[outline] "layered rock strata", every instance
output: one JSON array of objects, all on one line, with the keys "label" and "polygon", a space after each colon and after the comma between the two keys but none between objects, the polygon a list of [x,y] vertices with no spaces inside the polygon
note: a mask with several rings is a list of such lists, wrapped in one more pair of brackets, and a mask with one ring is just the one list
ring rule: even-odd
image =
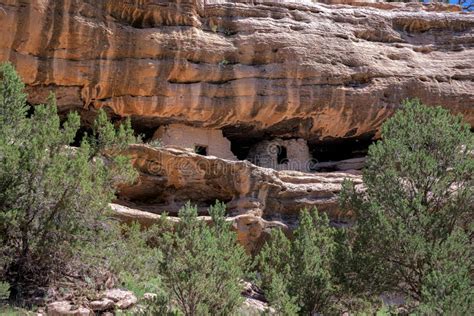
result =
[{"label": "layered rock strata", "polygon": [[[344,179],[349,179],[362,187],[362,181],[358,171],[342,173],[322,173],[314,174],[291,171],[277,171],[273,169],[258,167],[246,161],[233,161],[199,155],[189,151],[177,148],[155,148],[145,145],[134,145],[129,148],[128,152],[139,172],[139,177],[135,184],[121,187],[117,204],[113,206],[115,216],[125,222],[137,221],[146,226],[159,221],[161,213],[165,212],[172,216],[176,216],[180,208],[190,201],[198,206],[199,213],[203,216],[207,215],[207,208],[218,200],[226,203],[229,218],[238,234],[239,241],[252,251],[258,247],[268,234],[272,227],[293,228],[297,223],[298,214],[301,209],[317,207],[321,211],[326,212],[334,221],[351,219],[351,215],[341,212],[338,202],[338,194]],[[210,220],[204,216],[203,220]]]},{"label": "layered rock strata", "polygon": [[158,214],[164,212],[174,215],[188,200],[197,204],[201,213],[206,213],[207,207],[217,200],[225,202],[230,215],[253,214],[269,219],[289,215],[297,215],[300,209],[316,207],[327,213],[333,218],[341,217],[337,197],[344,179],[350,179],[361,186],[362,181],[358,171],[342,173],[305,173],[294,171],[277,171],[273,169],[258,167],[247,161],[232,161],[210,156],[208,157],[178,148],[155,148],[145,145],[132,145],[128,151],[140,173],[139,179],[135,184],[121,188],[119,194],[120,203],[134,208]]},{"label": "layered rock strata", "polygon": [[61,110],[78,109],[86,116],[102,106],[118,117],[132,116],[136,126],[154,128],[164,124],[177,123],[223,129],[227,138],[263,138],[267,136],[303,138],[312,143],[335,138],[372,137],[385,119],[391,115],[403,99],[416,96],[429,105],[441,104],[456,113],[462,113],[470,124],[474,124],[474,15],[455,12],[457,7],[436,5],[342,2],[353,5],[329,5],[308,1],[98,0],[0,0],[0,60],[9,60],[14,63],[28,86],[31,104],[44,102],[49,92],[55,92]]}]

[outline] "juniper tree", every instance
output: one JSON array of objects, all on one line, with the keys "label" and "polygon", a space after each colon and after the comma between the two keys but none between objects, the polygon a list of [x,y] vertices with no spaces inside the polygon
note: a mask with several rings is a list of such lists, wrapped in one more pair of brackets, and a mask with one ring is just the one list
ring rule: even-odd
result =
[{"label": "juniper tree", "polygon": [[464,314],[473,310],[473,224],[474,182],[473,135],[460,116],[454,116],[440,107],[426,107],[417,100],[407,101],[397,113],[383,125],[380,141],[370,147],[363,177],[365,190],[358,192],[352,183],[346,182],[341,197],[344,206],[354,211],[357,218],[354,248],[354,268],[358,276],[354,285],[358,285],[360,290],[373,294],[379,294],[384,291],[402,293],[415,303],[421,303],[420,308],[431,313]]},{"label": "juniper tree", "polygon": [[116,129],[106,119],[105,113],[101,111],[94,127],[94,138],[100,140],[91,142],[91,137],[84,137],[79,147],[71,147],[80,126],[80,119],[77,113],[70,113],[62,124],[57,112],[54,96],[50,97],[47,104],[36,106],[31,117],[27,117],[28,107],[23,83],[10,64],[3,64],[0,69],[0,272],[0,281],[7,281],[10,285],[10,295],[12,299],[21,299],[30,294],[29,289],[45,286],[63,271],[64,264],[71,255],[73,244],[82,240],[96,223],[106,209],[114,194],[116,183],[131,180],[135,175],[127,157],[114,155],[126,144],[135,140],[129,124]]},{"label": "juniper tree", "polygon": [[176,302],[178,309],[185,315],[231,315],[241,303],[242,279],[245,273],[248,260],[247,256],[243,248],[237,244],[235,233],[230,230],[230,223],[225,220],[225,205],[218,202],[215,206],[211,206],[209,212],[212,218],[212,224],[207,223],[197,217],[197,208],[188,204],[179,212],[180,222],[175,224],[174,231],[165,233],[160,246],[164,256],[160,270],[165,288],[168,292],[172,301]]},{"label": "juniper tree", "polygon": [[310,212],[304,209],[300,214],[299,227],[294,231],[294,235],[291,240],[280,230],[273,231],[270,238],[256,259],[256,264],[261,280],[261,284],[271,305],[282,315],[306,315],[325,312],[330,312],[338,290],[336,279],[337,274],[335,260],[338,248],[337,237],[341,232],[329,226],[329,220],[325,214],[319,214],[315,209]]}]

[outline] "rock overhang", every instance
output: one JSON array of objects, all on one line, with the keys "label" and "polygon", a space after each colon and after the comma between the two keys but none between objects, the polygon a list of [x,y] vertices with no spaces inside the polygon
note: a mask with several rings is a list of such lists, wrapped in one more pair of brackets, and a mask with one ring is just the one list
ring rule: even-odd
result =
[{"label": "rock overhang", "polygon": [[342,5],[315,4],[304,1],[160,1],[122,0],[118,1],[0,1],[3,12],[0,19],[6,32],[2,32],[0,58],[14,63],[27,84],[31,103],[43,103],[49,91],[57,92],[60,110],[78,109],[86,116],[102,106],[118,117],[132,116],[136,122],[147,122],[153,129],[163,124],[178,123],[222,129],[238,138],[286,137],[303,138],[312,143],[333,139],[359,139],[370,134],[375,135],[384,120],[391,116],[404,98],[417,97],[428,105],[443,105],[455,113],[463,114],[467,122],[473,125],[474,85],[473,15],[440,11],[443,7],[382,3]]}]

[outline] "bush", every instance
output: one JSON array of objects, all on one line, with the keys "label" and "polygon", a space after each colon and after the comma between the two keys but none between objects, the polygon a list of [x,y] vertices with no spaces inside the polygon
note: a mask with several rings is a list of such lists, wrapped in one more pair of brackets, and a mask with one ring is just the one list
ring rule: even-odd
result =
[{"label": "bush", "polygon": [[10,293],[10,285],[8,283],[4,282],[0,282],[0,302],[8,298]]},{"label": "bush", "polygon": [[242,247],[236,243],[236,234],[230,230],[230,223],[225,220],[225,204],[218,203],[209,210],[213,223],[209,224],[197,217],[197,209],[189,204],[179,211],[180,222],[175,225],[173,232],[166,232],[160,242],[162,251],[164,255],[160,270],[165,288],[181,312],[186,315],[228,315],[235,311],[242,302],[241,293],[243,289],[241,280],[244,276],[248,259]]},{"label": "bush", "polygon": [[23,92],[24,86],[11,64],[3,64],[0,69],[1,84],[0,89],[0,280],[10,282],[10,299],[21,300],[32,293],[29,289],[45,287],[62,274],[64,265],[73,254],[73,245],[84,241],[97,223],[113,197],[116,183],[133,179],[135,174],[127,158],[115,155],[129,143],[135,141],[129,122],[117,129],[108,121],[105,113],[101,110],[95,123],[93,135],[84,137],[79,148],[68,147],[74,142],[81,120],[76,112],[69,114],[65,122],[61,124],[57,111],[54,97],[50,97],[47,105],[36,106],[31,117],[27,116],[26,96]]},{"label": "bush", "polygon": [[294,232],[294,238],[290,241],[280,229],[272,232],[270,240],[265,244],[261,252],[256,259],[256,265],[261,277],[261,284],[271,305],[282,315],[308,314],[330,312],[333,305],[333,301],[338,293],[338,287],[335,281],[337,273],[335,262],[336,254],[338,249],[337,236],[340,232],[329,226],[329,220],[325,214],[319,215],[316,209],[310,212],[303,210],[300,216],[300,224]]},{"label": "bush", "polygon": [[463,314],[472,309],[472,279],[473,259],[472,253],[474,182],[473,135],[459,116],[453,116],[440,107],[425,107],[418,100],[405,102],[401,110],[382,126],[382,140],[371,146],[363,175],[365,191],[357,192],[352,183],[346,182],[340,198],[346,208],[354,210],[357,218],[356,237],[354,245],[354,269],[357,273],[358,291],[377,295],[385,291],[404,294],[415,303],[420,302],[422,310],[449,314],[451,310]]},{"label": "bush", "polygon": [[155,293],[160,293],[162,288],[160,276],[158,272],[158,267],[162,260],[163,256],[159,248],[153,241],[156,233],[157,227],[143,228],[137,223],[130,225],[116,223],[108,221],[101,229],[97,231],[96,239],[80,246],[77,251],[80,255],[77,261],[81,262],[85,271],[93,271],[94,267],[98,267],[104,271],[111,272],[117,279],[119,285],[133,292],[139,297],[148,292]]}]

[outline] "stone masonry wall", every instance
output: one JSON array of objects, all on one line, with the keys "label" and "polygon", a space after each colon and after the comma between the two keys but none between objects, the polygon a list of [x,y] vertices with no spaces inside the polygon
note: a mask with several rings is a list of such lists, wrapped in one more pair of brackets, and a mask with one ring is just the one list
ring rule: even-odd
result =
[{"label": "stone masonry wall", "polygon": [[[250,150],[248,160],[259,166],[280,170],[284,170],[309,171],[311,166],[312,160],[307,143],[304,139],[296,139],[284,140],[278,138],[270,141],[263,141],[257,144]],[[277,159],[279,151],[281,150],[281,146],[286,147],[287,157],[287,163],[279,164]]]},{"label": "stone masonry wall", "polygon": [[224,137],[221,130],[215,129],[197,128],[181,124],[170,124],[172,125],[161,126],[154,134],[153,139],[159,139],[163,146],[172,145],[186,148],[190,148],[194,150],[195,146],[203,146],[207,147],[207,153],[208,155],[230,160],[236,160],[236,158],[230,149],[230,141]]}]

